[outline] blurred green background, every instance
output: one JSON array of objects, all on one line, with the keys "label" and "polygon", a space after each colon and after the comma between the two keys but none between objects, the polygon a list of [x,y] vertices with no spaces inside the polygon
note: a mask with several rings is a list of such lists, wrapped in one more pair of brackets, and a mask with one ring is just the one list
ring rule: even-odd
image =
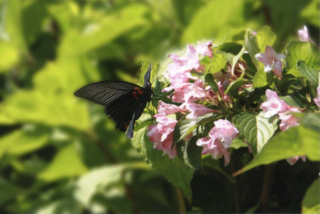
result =
[{"label": "blurred green background", "polygon": [[140,67],[139,62],[154,64],[164,59],[169,52],[200,40],[211,39],[217,44],[239,36],[239,32],[248,27],[254,30],[258,30],[265,25],[270,26],[277,36],[275,48],[278,52],[282,51],[287,41],[298,40],[297,31],[306,25],[313,40],[319,45],[319,0],[258,0],[254,1],[240,0],[191,1],[181,0],[149,0],[139,1],[117,0],[86,1],[82,0],[0,0],[0,186],[0,213],[96,213],[179,212],[181,193],[168,183],[161,175],[154,171],[144,162],[144,158],[135,150],[123,133],[114,130],[115,124],[104,114],[103,107],[77,98],[72,94],[79,88],[89,83],[107,80],[119,80],[135,82]]}]

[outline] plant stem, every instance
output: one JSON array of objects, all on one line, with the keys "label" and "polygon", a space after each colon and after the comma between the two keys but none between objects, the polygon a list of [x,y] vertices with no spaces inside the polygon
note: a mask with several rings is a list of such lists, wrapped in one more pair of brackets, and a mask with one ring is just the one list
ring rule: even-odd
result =
[{"label": "plant stem", "polygon": [[269,164],[271,165],[267,165],[265,169],[264,176],[262,191],[260,202],[261,202],[262,212],[265,213],[267,212],[269,203],[270,193],[270,189],[272,185],[273,179],[274,167],[275,165],[273,164]]},{"label": "plant stem", "polygon": [[177,195],[179,206],[179,210],[181,214],[185,214],[186,212],[186,210],[184,200],[183,195],[180,189],[176,188]]}]

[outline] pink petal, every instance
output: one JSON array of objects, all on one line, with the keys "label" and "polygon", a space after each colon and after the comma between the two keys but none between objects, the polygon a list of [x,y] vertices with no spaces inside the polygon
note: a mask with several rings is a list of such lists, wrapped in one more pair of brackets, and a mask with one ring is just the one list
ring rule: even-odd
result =
[{"label": "pink petal", "polygon": [[318,107],[320,107],[320,86],[318,86],[317,89],[317,94],[316,98],[313,99],[313,100]]},{"label": "pink petal", "polygon": [[210,109],[206,107],[203,105],[195,103],[187,103],[185,108],[190,112],[187,116],[186,118],[191,119],[195,119],[199,117],[208,113],[218,112],[216,110]]},{"label": "pink petal", "polygon": [[284,131],[292,127],[298,126],[299,125],[298,120],[294,115],[290,114],[290,112],[285,112],[287,113],[279,113],[279,117],[281,121],[280,126],[279,126],[281,131]]},{"label": "pink petal", "polygon": [[273,48],[269,46],[266,46],[265,51],[266,56],[268,60],[268,62],[271,61],[273,61],[274,57],[275,59],[276,54]]},{"label": "pink petal", "polygon": [[279,59],[278,61],[276,61],[274,65],[274,69],[273,71],[278,78],[281,79],[282,79],[282,63]]},{"label": "pink petal", "polygon": [[304,26],[304,29],[302,29],[298,30],[298,34],[300,38],[301,41],[309,42],[310,38],[309,37],[308,31],[306,26]]}]

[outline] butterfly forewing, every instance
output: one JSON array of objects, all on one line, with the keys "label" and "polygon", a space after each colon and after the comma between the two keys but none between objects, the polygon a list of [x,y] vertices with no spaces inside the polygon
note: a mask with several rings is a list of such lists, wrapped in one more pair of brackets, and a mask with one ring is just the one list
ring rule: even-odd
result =
[{"label": "butterfly forewing", "polygon": [[99,104],[106,106],[112,102],[125,95],[130,94],[133,92],[135,87],[140,87],[134,84],[125,82],[98,82],[100,83],[95,83],[87,85],[75,92],[75,95],[92,101]]}]

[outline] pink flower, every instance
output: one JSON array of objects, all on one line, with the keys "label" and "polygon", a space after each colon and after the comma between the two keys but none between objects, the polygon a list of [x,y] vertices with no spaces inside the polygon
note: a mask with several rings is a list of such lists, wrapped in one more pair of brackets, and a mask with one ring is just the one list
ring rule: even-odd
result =
[{"label": "pink flower", "polygon": [[177,120],[171,118],[167,118],[167,117],[164,113],[160,113],[160,114],[155,115],[156,121],[159,123],[156,125],[152,125],[147,128],[147,136],[149,137],[150,141],[154,143],[154,147],[158,150],[163,150],[164,155],[168,154],[169,158],[173,158],[177,155],[176,148],[171,149],[172,144],[173,140],[173,133]]},{"label": "pink flower", "polygon": [[200,100],[204,101],[204,100],[208,99],[208,95],[204,87],[203,83],[201,79],[199,79],[193,83],[190,84],[187,91],[186,89],[185,91],[184,98],[184,102],[194,102]]},{"label": "pink flower", "polygon": [[160,113],[164,113],[165,115],[174,114],[180,112],[186,112],[186,111],[178,106],[177,105],[164,103],[165,102],[161,101],[159,102],[158,111],[159,115]]},{"label": "pink flower", "polygon": [[273,48],[269,46],[266,46],[265,51],[264,53],[260,53],[255,55],[256,59],[264,64],[264,71],[268,73],[269,72],[273,70],[274,73],[280,78],[282,78],[282,63],[281,59],[284,59],[286,56],[282,54],[276,54]]},{"label": "pink flower", "polygon": [[317,97],[313,99],[313,100],[318,107],[320,107],[320,86],[318,86],[317,89]]},{"label": "pink flower", "polygon": [[303,27],[305,28],[298,30],[298,34],[300,38],[301,41],[309,42],[310,38],[309,37],[308,31],[306,26]]},{"label": "pink flower", "polygon": [[205,137],[198,140],[196,144],[203,147],[202,155],[203,154],[211,154],[211,158],[217,159],[223,156],[224,156],[225,161],[225,165],[229,163],[230,159],[230,155],[227,149],[231,146],[232,139],[233,139],[238,136],[238,131],[229,121],[221,119],[215,122],[214,121],[215,126],[209,133],[209,137]]},{"label": "pink flower", "polygon": [[299,159],[300,158],[305,162],[306,161],[306,157],[304,156],[295,156],[297,157],[289,158],[286,159],[287,161],[290,165],[294,165]]},{"label": "pink flower", "polygon": [[223,145],[220,140],[216,139],[208,138],[209,137],[205,137],[199,139],[196,144],[199,146],[202,146],[203,148],[202,154],[211,154],[211,157],[214,159],[218,159],[224,156],[225,164],[226,165],[229,163],[230,159],[230,154],[226,148]]},{"label": "pink flower", "polygon": [[201,43],[196,46],[196,49],[197,53],[203,56],[209,56],[211,59],[213,55],[212,48],[213,45],[211,41],[208,41],[210,42]]},{"label": "pink flower", "polygon": [[[205,69],[200,64],[200,60],[199,56],[208,56],[212,57],[212,42],[198,44],[195,49],[192,45],[187,45],[187,50],[185,55],[181,57],[175,54],[170,54],[168,58],[171,58],[173,62],[167,66],[167,74],[166,76],[170,79],[171,85],[163,90],[163,92],[167,92],[173,90],[174,90],[172,100],[179,103],[186,102],[191,97],[190,93],[196,96],[195,100],[197,96],[205,97],[206,95],[201,82],[198,78],[191,75],[191,71],[193,70],[201,72]],[[197,84],[190,83],[190,80],[195,81]],[[186,93],[190,92],[188,96],[186,98]],[[200,93],[194,93],[198,91]]]},{"label": "pink flower", "polygon": [[219,111],[211,109],[210,109],[206,107],[203,105],[195,103],[185,103],[182,105],[182,109],[183,108],[190,112],[187,116],[186,118],[191,119],[197,119],[197,117],[204,115],[208,113],[216,113]]},{"label": "pink flower", "polygon": [[263,111],[267,112],[266,116],[269,117],[270,117],[279,113],[283,113],[289,110],[293,110],[294,112],[294,107],[292,107],[287,104],[282,100],[278,97],[277,93],[269,89],[266,90],[267,101],[262,103],[260,107]]},{"label": "pink flower", "polygon": [[299,125],[298,120],[294,115],[290,114],[290,112],[301,112],[297,109],[294,111],[288,111],[284,113],[279,113],[279,118],[281,121],[280,125],[279,126],[281,131],[284,131],[290,128],[290,127],[294,127]]},{"label": "pink flower", "polygon": [[277,93],[273,91],[268,89],[266,92],[266,95],[268,99],[267,101],[262,103],[260,107],[266,114],[267,118],[275,115],[278,114],[281,121],[280,126],[280,130],[283,131],[287,130],[288,128],[293,127],[299,125],[298,120],[294,115],[290,114],[295,112],[298,113],[300,112],[298,108],[290,106],[278,97]]},{"label": "pink flower", "polygon": [[232,140],[233,139],[237,137],[239,132],[238,131],[228,120],[224,120],[220,119],[218,121],[214,122],[215,126],[214,129],[213,127],[209,133],[210,138],[215,139],[220,139],[223,144],[225,148],[229,148],[231,146]]}]

